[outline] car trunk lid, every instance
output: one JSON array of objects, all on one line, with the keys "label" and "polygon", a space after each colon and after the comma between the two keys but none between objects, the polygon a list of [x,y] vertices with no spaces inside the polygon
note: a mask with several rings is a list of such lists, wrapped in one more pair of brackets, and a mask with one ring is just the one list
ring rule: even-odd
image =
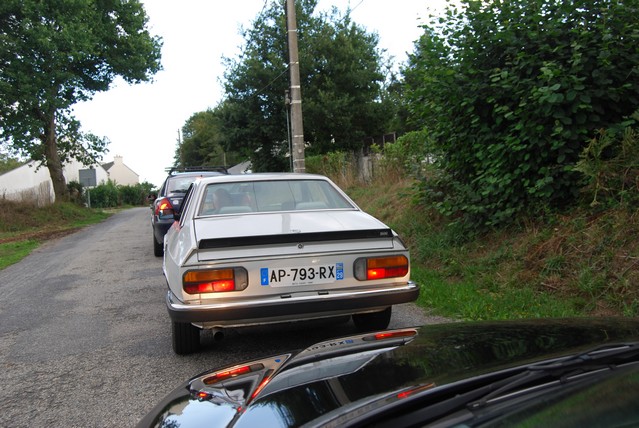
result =
[{"label": "car trunk lid", "polygon": [[346,252],[362,250],[393,249],[393,232],[383,223],[364,212],[352,210],[336,210],[317,212],[291,212],[253,215],[253,214],[225,216],[195,219],[195,227],[198,244],[198,259],[202,261],[235,258],[256,257],[313,253],[333,252],[337,250]]}]

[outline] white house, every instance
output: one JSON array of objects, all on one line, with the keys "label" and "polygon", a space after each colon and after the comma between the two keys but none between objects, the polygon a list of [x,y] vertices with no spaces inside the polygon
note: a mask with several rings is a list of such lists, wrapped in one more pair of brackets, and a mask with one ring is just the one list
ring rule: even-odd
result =
[{"label": "white house", "polygon": [[[37,163],[33,160],[24,165],[0,175],[0,199],[5,199],[12,200],[33,202],[38,206],[45,206],[54,202],[55,198],[53,188],[48,169],[44,167],[37,168]],[[80,182],[80,170],[95,169],[96,185],[107,181],[109,176],[106,170],[101,166],[86,166],[75,160],[64,165],[63,172],[67,183],[74,181]]]},{"label": "white house", "polygon": [[119,185],[134,185],[139,184],[139,175],[123,163],[123,156],[116,155],[113,162],[105,163],[101,165],[107,172],[109,176],[109,179]]}]

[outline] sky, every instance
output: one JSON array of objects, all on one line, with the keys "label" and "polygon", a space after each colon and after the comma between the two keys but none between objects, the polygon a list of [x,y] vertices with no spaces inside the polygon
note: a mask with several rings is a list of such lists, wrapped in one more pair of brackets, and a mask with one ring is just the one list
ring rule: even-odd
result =
[{"label": "sky", "polygon": [[[155,75],[152,82],[130,85],[120,79],[116,80],[109,91],[97,93],[92,100],[74,105],[75,116],[82,124],[83,130],[109,139],[108,151],[102,159],[102,163],[113,161],[114,156],[122,156],[124,164],[138,174],[141,182],[146,181],[159,187],[166,176],[165,168],[172,166],[181,127],[195,113],[215,107],[222,99],[223,92],[220,80],[224,72],[222,57],[236,58],[244,41],[239,33],[241,27],[250,28],[251,23],[263,8],[266,0],[236,0],[232,1],[210,0],[142,0],[148,16],[150,34],[163,37],[162,70]],[[317,10],[329,10],[333,5],[344,11],[350,4],[352,21],[379,35],[379,48],[387,50],[396,63],[403,63],[413,48],[413,43],[421,34],[420,24],[425,23],[430,13],[437,12],[442,0],[319,0]]]}]

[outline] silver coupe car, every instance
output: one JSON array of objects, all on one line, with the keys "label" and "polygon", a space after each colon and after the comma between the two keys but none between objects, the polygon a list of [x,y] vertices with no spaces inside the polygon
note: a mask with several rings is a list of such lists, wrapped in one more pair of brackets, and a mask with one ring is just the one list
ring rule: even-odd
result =
[{"label": "silver coupe car", "polygon": [[223,328],[350,315],[360,331],[385,329],[390,322],[392,305],[415,301],[420,288],[410,280],[409,251],[398,235],[382,222],[364,212],[328,178],[320,175],[297,174],[253,174],[220,176],[198,180],[190,188],[174,223],[165,236],[163,268],[168,286],[166,301],[172,325],[172,346],[177,354],[193,353],[200,348],[200,329],[215,329],[214,335],[221,335]]}]

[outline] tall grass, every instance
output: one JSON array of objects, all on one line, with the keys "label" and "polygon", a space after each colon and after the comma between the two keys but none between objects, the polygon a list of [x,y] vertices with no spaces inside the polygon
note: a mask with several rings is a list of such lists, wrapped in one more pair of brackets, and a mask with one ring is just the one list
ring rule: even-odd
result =
[{"label": "tall grass", "polygon": [[628,315],[639,316],[639,212],[623,208],[600,211],[594,216],[590,209],[576,207],[569,213],[550,215],[544,219],[529,219],[509,227],[475,236],[465,234],[463,230],[451,226],[447,220],[418,202],[419,189],[415,180],[405,179],[398,181],[376,180],[369,184],[350,187],[347,191],[360,207],[386,223],[400,234],[411,250],[412,276],[422,287],[419,304],[439,315],[468,320],[542,317]]},{"label": "tall grass", "polygon": [[44,232],[78,227],[100,221],[106,218],[110,215],[100,210],[91,209],[71,203],[56,203],[44,207],[40,207],[30,202],[18,202],[7,200],[2,200],[3,210],[0,210],[0,240],[7,237],[7,235],[32,231]]},{"label": "tall grass", "polygon": [[[406,236],[418,280],[423,277],[423,303],[436,308],[443,314],[466,319],[488,319],[529,317],[639,315],[639,230],[639,213],[631,213],[624,209],[610,209],[593,218],[588,210],[575,208],[571,213],[534,221],[468,238],[422,207],[414,206],[385,217],[401,235]],[[381,210],[366,202],[372,195],[361,192],[357,199],[373,214],[384,216],[387,209]],[[412,202],[406,199],[401,206],[410,207]]]}]

